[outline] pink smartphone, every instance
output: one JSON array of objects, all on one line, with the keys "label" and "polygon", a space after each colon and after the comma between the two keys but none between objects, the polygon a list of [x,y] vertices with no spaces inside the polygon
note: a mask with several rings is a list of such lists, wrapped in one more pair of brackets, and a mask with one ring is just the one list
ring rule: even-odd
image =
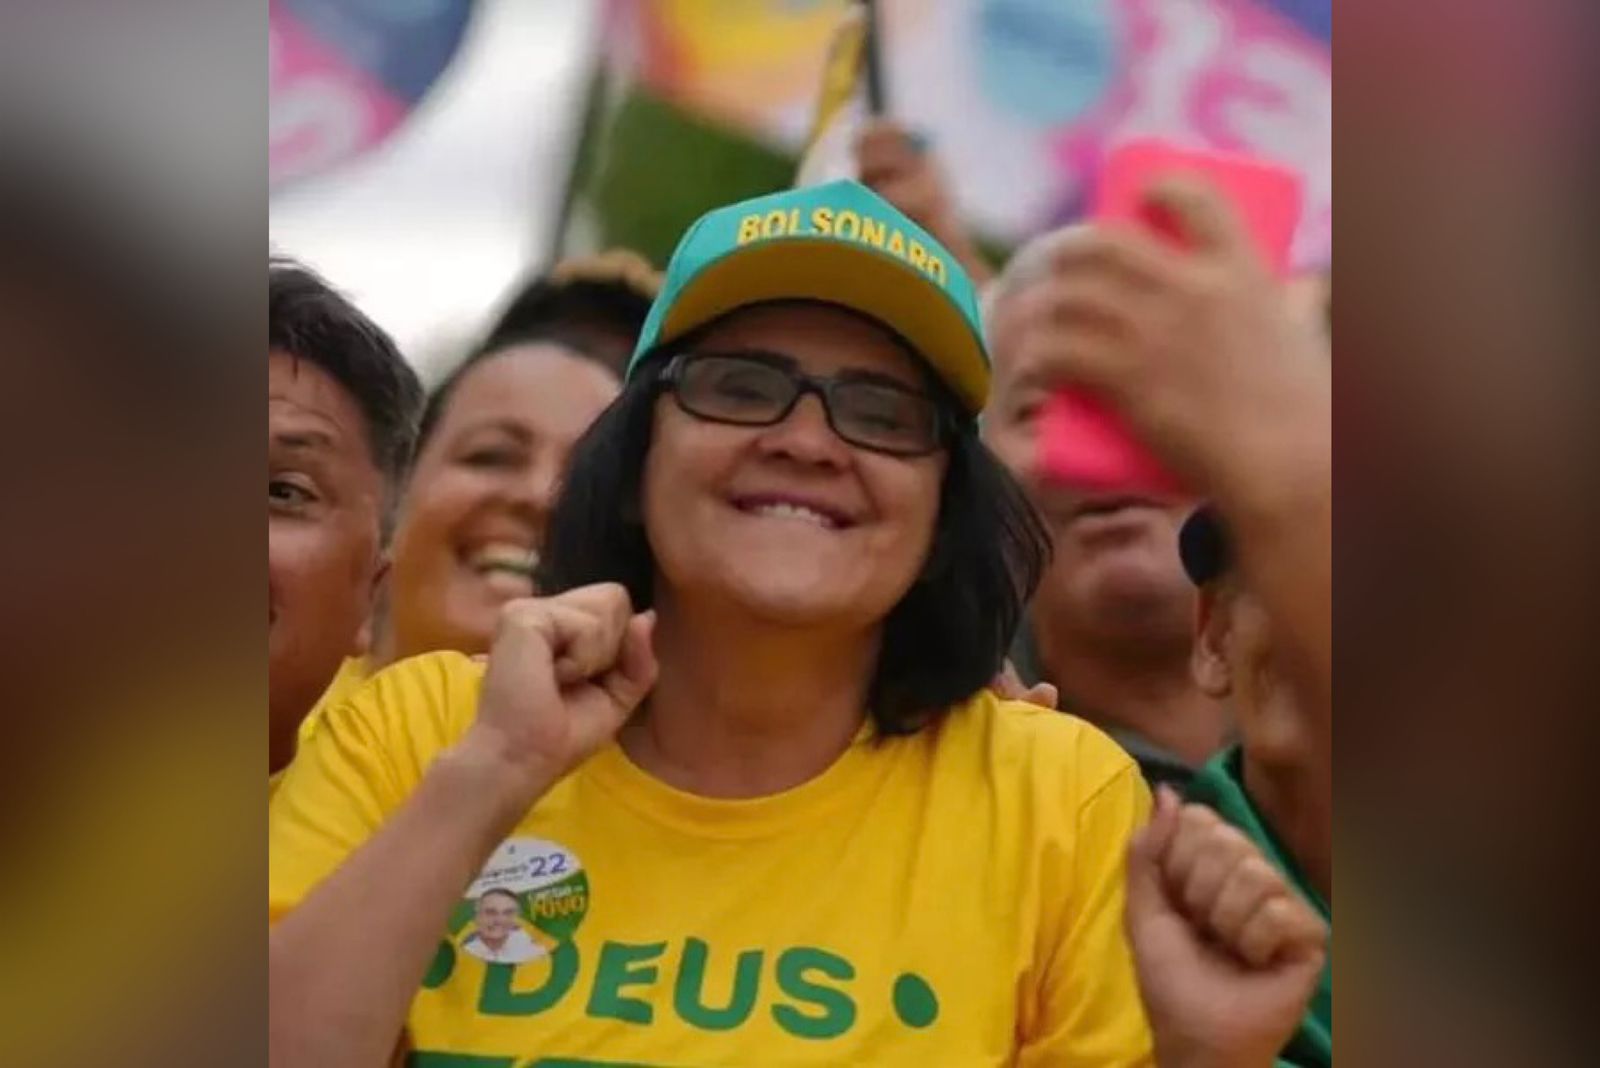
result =
[{"label": "pink smartphone", "polygon": [[[1179,148],[1160,140],[1146,139],[1124,143],[1110,153],[1103,168],[1090,216],[1095,221],[1136,221],[1175,242],[1181,240],[1169,223],[1147,204],[1144,193],[1153,181],[1176,172],[1198,173],[1213,182],[1231,200],[1266,262],[1282,277],[1287,271],[1293,235],[1301,212],[1302,188],[1298,173],[1245,156]],[[1095,492],[1132,491],[1161,496],[1183,494],[1183,487],[1145,446],[1128,431],[1119,415],[1087,390],[1062,390],[1047,401],[1040,415],[1040,470],[1048,480]]]}]

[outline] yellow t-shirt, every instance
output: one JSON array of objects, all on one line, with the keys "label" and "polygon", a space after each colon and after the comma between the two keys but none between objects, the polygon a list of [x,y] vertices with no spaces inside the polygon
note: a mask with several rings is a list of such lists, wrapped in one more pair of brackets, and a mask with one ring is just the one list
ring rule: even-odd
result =
[{"label": "yellow t-shirt", "polygon": [[[365,657],[347,657],[342,661],[336,674],[311,710],[302,720],[297,730],[296,750],[303,747],[312,733],[321,716],[330,708],[342,703],[358,690],[372,673],[369,660]],[[282,780],[285,769],[269,775],[269,804]]]},{"label": "yellow t-shirt", "polygon": [[[472,1064],[568,1066],[983,1065],[1117,1066],[1150,1064],[1151,1045],[1121,921],[1126,841],[1148,816],[1150,797],[1134,763],[1106,736],[1078,719],[982,692],[918,735],[878,741],[863,735],[819,777],[781,794],[750,800],[711,800],[675,790],[637,768],[614,743],[582,765],[535,804],[441,925],[441,943],[409,1014],[408,1029],[419,1063],[463,1064],[444,1055],[488,1057]],[[269,904],[273,920],[290,910],[370,836],[417,785],[429,762],[462,734],[474,716],[483,668],[461,654],[439,653],[408,660],[379,673],[348,702],[329,710],[290,768],[269,810]],[[493,963],[468,950],[483,927],[496,939],[518,919],[536,931],[549,951],[517,964]]]},{"label": "yellow t-shirt", "polygon": [[356,693],[373,673],[370,660],[362,655],[345,658],[327,688],[301,723],[297,735],[297,748],[305,745],[320,719],[330,709],[343,703]]}]

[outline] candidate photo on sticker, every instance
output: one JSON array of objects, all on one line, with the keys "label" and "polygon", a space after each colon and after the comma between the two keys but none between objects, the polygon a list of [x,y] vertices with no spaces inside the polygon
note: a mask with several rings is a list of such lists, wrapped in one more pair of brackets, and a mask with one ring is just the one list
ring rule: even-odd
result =
[{"label": "candidate photo on sticker", "polygon": [[519,923],[521,905],[516,895],[508,889],[498,888],[485,891],[476,901],[474,930],[460,943],[462,950],[482,960],[492,963],[521,963],[544,956],[547,952]]}]

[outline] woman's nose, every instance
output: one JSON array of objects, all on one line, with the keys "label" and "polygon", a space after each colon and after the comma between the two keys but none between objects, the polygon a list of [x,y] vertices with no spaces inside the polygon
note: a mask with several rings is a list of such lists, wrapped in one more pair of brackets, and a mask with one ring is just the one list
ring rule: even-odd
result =
[{"label": "woman's nose", "polygon": [[814,393],[802,395],[786,417],[766,430],[760,441],[766,450],[808,463],[839,464],[846,460],[848,447],[834,432],[829,422],[822,397]]}]

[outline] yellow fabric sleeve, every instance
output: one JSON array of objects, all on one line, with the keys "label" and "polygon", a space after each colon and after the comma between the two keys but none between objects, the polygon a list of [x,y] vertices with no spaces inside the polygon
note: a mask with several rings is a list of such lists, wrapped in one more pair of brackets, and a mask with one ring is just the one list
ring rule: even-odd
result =
[{"label": "yellow fabric sleeve", "polygon": [[[1116,764],[1106,760],[1096,751],[1115,744],[1097,732],[1086,732],[1080,746],[1079,773],[1106,767],[1118,768],[1079,799],[1070,823],[1072,838],[1063,845],[1071,854],[1041,871],[1042,910],[1039,953],[1045,968],[1036,989],[1038,1001],[1026,1015],[1034,1018],[1022,1038],[1018,1068],[1118,1068],[1153,1065],[1152,1041],[1139,993],[1134,966],[1123,923],[1127,842],[1151,815],[1151,795],[1135,764],[1118,750]],[[1078,774],[1073,777],[1093,781],[1095,776]]]},{"label": "yellow fabric sleeve", "polygon": [[406,660],[378,673],[338,704],[325,708],[301,744],[270,802],[268,816],[269,872],[269,920],[274,922],[291,910],[373,834],[415,788],[432,759],[461,735],[474,713],[483,668],[459,653],[437,653]]}]

